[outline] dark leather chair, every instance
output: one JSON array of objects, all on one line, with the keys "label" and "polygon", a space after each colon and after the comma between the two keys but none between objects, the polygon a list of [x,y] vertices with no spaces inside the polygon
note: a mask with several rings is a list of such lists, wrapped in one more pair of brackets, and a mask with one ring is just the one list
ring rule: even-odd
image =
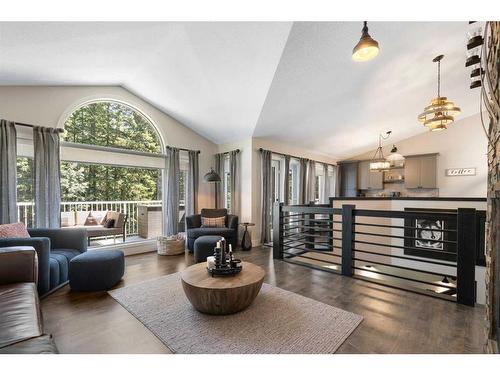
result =
[{"label": "dark leather chair", "polygon": [[43,332],[43,321],[36,287],[38,264],[37,254],[33,247],[12,247],[8,248],[0,248],[0,354],[44,354],[59,353],[51,336]]},{"label": "dark leather chair", "polygon": [[28,229],[31,238],[6,238],[0,239],[0,247],[25,246],[31,246],[36,250],[38,258],[38,294],[42,296],[64,283],[68,281],[69,263],[72,258],[87,251],[87,234],[86,229],[81,229]]},{"label": "dark leather chair", "polygon": [[[221,236],[225,238],[228,244],[232,245],[233,249],[236,249],[238,241],[238,216],[227,214],[227,209],[202,209],[200,214],[188,216],[186,218],[187,248],[190,252],[194,252],[194,242],[198,237],[205,236]],[[225,228],[201,228],[201,216],[206,217],[220,217],[225,216]]]}]

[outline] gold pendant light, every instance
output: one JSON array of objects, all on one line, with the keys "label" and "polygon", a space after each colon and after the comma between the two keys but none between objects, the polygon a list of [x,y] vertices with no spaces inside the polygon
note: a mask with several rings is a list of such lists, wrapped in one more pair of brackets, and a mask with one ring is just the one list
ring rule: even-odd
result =
[{"label": "gold pendant light", "polygon": [[359,42],[357,44],[353,49],[352,58],[354,61],[361,62],[370,60],[377,56],[379,52],[379,46],[378,42],[371,37],[368,32],[367,21],[364,21],[364,26],[362,30],[362,35]]},{"label": "gold pendant light", "polygon": [[438,131],[447,129],[448,125],[452,123],[456,116],[460,114],[460,108],[455,105],[452,101],[448,101],[446,97],[441,97],[440,92],[440,63],[444,56],[445,55],[439,55],[432,60],[438,63],[437,97],[431,100],[431,104],[424,108],[424,110],[418,117],[418,121],[422,123],[432,131]]}]

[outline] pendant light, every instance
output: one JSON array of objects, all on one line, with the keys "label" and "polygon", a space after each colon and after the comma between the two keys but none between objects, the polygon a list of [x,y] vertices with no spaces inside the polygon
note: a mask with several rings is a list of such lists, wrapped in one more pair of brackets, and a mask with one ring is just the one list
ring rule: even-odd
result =
[{"label": "pendant light", "polygon": [[418,117],[418,121],[422,123],[432,131],[446,130],[449,124],[453,123],[455,116],[460,115],[460,108],[455,105],[452,101],[448,101],[446,97],[442,97],[440,91],[440,65],[444,55],[439,55],[432,60],[433,62],[437,62],[438,66],[437,83],[437,97],[431,100],[431,104],[424,108],[424,110]]},{"label": "pendant light", "polygon": [[400,154],[396,151],[398,151],[397,146],[393,145],[391,152],[389,156],[387,156],[386,160],[390,163],[390,167],[393,168],[399,167],[403,167],[405,159],[403,155]]},{"label": "pendant light", "polygon": [[377,56],[379,52],[379,46],[378,42],[371,37],[368,32],[367,21],[364,21],[364,25],[362,30],[362,34],[360,40],[354,48],[352,54],[352,58],[354,61],[361,62],[370,60]]},{"label": "pendant light", "polygon": [[205,174],[204,177],[204,181],[207,182],[215,183],[217,182],[221,182],[221,178],[220,178],[219,174],[214,171],[213,168],[210,168],[210,171]]},{"label": "pendant light", "polygon": [[391,166],[389,161],[384,157],[382,147],[381,145],[383,140],[387,139],[390,135],[392,131],[388,131],[384,137],[382,134],[379,134],[378,147],[370,163],[370,171],[383,171],[389,169]]}]

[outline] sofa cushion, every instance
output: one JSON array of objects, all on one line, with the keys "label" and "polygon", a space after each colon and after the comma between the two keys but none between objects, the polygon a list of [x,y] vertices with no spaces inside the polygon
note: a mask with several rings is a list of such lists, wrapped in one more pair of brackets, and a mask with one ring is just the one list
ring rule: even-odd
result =
[{"label": "sofa cushion", "polygon": [[51,335],[45,333],[44,335],[26,340],[17,343],[0,349],[0,354],[59,354],[58,350]]},{"label": "sofa cushion", "polygon": [[0,348],[28,339],[42,335],[42,320],[39,308],[38,294],[34,283],[15,283],[0,286]]},{"label": "sofa cushion", "polygon": [[30,238],[30,236],[28,232],[24,223],[20,222],[16,223],[8,224],[1,224],[0,227],[0,238]]},{"label": "sofa cushion", "polygon": [[70,260],[76,256],[80,255],[81,254],[80,251],[73,249],[67,249],[61,248],[63,249],[57,248],[56,249],[52,249],[51,252],[53,254],[60,254],[65,256],[67,260],[67,261],[69,265]]},{"label": "sofa cushion", "polygon": [[202,215],[201,220],[201,227],[204,228],[224,228],[226,219],[225,216],[217,217],[203,217]]},{"label": "sofa cushion", "polygon": [[234,229],[228,228],[195,228],[187,230],[187,234],[188,238],[197,238],[201,236],[219,235],[220,236],[228,238],[236,235],[236,231]]},{"label": "sofa cushion", "polygon": [[55,260],[57,262],[58,270],[53,276],[52,271],[50,276],[51,278],[51,288],[53,282],[57,282],[54,287],[68,280],[69,262],[66,256],[62,254],[55,253],[51,251],[50,257],[51,267]]},{"label": "sofa cushion", "polygon": [[60,268],[59,261],[55,258],[50,257],[49,260],[49,290],[51,290],[55,288],[59,285],[60,275]]}]

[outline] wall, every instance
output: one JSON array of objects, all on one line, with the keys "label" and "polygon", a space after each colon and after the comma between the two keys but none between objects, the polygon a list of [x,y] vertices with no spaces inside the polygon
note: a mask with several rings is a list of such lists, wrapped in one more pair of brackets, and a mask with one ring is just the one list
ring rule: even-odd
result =
[{"label": "wall", "polygon": [[[395,143],[401,155],[408,155],[432,153],[439,153],[437,161],[437,181],[440,197],[486,197],[487,183],[487,139],[482,129],[479,114],[455,121],[446,131],[434,132],[427,131],[423,133]],[[449,168],[462,168],[476,167],[476,176],[445,177],[445,170]],[[364,154],[355,156],[351,159],[366,160],[372,158],[374,150]],[[388,155],[392,146],[391,139],[384,142],[384,155]],[[394,134],[397,134],[397,129],[394,129]],[[418,124],[414,126],[422,126]]]},{"label": "wall", "polygon": [[[200,149],[200,181],[211,165],[212,156],[216,151],[216,145],[201,136],[150,104],[121,87],[111,86],[68,86],[64,87],[58,86],[1,86],[0,91],[0,117],[13,121],[52,127],[63,127],[65,120],[77,107],[86,102],[101,99],[111,99],[121,101],[135,107],[148,117],[157,127],[165,145],[194,149]],[[210,186],[200,182],[199,194],[199,207],[212,205]],[[30,136],[30,129],[20,129],[20,135]],[[126,158],[121,154],[116,156],[126,165]],[[27,152],[27,147],[21,144],[20,150]],[[62,153],[64,158],[65,149]]]}]

